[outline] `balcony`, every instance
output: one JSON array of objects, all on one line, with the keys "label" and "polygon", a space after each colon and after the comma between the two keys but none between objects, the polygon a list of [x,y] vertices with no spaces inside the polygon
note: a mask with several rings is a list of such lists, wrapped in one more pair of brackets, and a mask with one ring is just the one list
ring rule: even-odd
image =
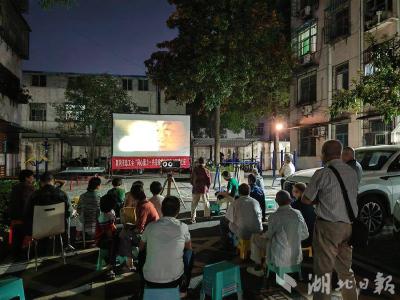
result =
[{"label": "balcony", "polygon": [[0,35],[3,40],[12,48],[14,52],[18,54],[21,58],[25,59],[29,59],[29,40],[30,28],[23,17],[20,12],[22,8],[18,8],[9,0],[4,0],[0,2]]},{"label": "balcony", "polygon": [[364,8],[364,28],[366,32],[378,26],[381,26],[394,21],[395,22],[397,18],[394,18],[393,7],[393,0],[366,0]]}]

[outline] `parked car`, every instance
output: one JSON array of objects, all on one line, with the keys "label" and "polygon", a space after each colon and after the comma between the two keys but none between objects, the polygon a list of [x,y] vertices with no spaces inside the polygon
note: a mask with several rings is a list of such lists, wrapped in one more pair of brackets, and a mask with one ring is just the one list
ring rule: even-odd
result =
[{"label": "parked car", "polygon": [[[371,236],[379,233],[387,220],[391,217],[397,200],[400,199],[400,145],[385,145],[381,146],[372,146],[356,148],[356,159],[361,165],[363,169],[363,175],[360,183],[358,196],[359,214],[359,218],[368,226]],[[308,184],[313,175],[318,168],[299,171],[287,178],[285,185],[285,189],[291,192],[292,186],[297,182],[303,182]]]}]

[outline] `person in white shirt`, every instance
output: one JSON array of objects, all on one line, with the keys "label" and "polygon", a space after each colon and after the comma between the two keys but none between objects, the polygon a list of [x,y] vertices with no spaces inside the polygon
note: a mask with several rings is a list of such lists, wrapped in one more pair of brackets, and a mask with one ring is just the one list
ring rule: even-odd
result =
[{"label": "person in white shirt", "polygon": [[179,286],[182,293],[186,293],[190,280],[190,276],[193,263],[193,255],[189,230],[187,225],[176,219],[180,209],[180,202],[178,198],[174,196],[168,196],[163,200],[161,208],[163,215],[158,221],[148,224],[142,235],[139,248],[141,253],[145,252],[146,254],[142,275],[146,286],[150,288],[173,288]]},{"label": "person in white shirt", "polygon": [[256,276],[262,277],[264,273],[265,264],[271,263],[278,267],[290,267],[302,263],[302,256],[301,241],[307,239],[309,234],[304,218],[299,211],[292,208],[290,204],[291,200],[290,194],[286,191],[281,190],[276,195],[275,201],[278,203],[279,207],[277,211],[270,215],[268,222],[268,230],[262,234],[253,234],[251,241],[251,258],[256,264],[256,266],[247,268],[248,272]]},{"label": "person in white shirt", "polygon": [[157,211],[159,215],[159,217],[162,217],[161,205],[163,200],[164,200],[164,197],[160,195],[163,189],[161,182],[155,181],[150,184],[150,190],[153,196],[148,200],[153,204]]},{"label": "person in white shirt", "polygon": [[284,183],[288,177],[294,174],[295,172],[295,167],[292,161],[293,161],[293,157],[291,154],[287,153],[284,157],[284,163],[281,167],[279,171],[279,175],[282,177],[281,182],[281,188],[284,189]]},{"label": "person in white shirt", "polygon": [[[250,185],[244,183],[239,186],[239,198],[237,199],[231,204],[232,208],[230,211],[232,216],[227,216],[228,219],[230,219],[229,227],[230,231],[234,233],[236,237],[240,239],[249,240],[252,234],[262,232],[263,229],[262,224],[262,213],[261,208],[258,202],[254,199],[250,197]],[[226,213],[229,215],[229,212]]]}]

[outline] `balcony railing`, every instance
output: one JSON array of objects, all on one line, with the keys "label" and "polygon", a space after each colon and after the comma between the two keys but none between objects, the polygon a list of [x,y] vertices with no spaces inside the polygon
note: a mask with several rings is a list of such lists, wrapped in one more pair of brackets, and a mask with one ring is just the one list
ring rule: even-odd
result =
[{"label": "balcony railing", "polygon": [[21,88],[20,83],[20,79],[14,75],[14,74],[1,64],[0,65],[0,94],[5,95],[13,101],[14,101],[18,103],[27,103],[28,99],[24,94]]},{"label": "balcony railing", "polygon": [[393,4],[392,0],[366,0],[364,6],[364,29],[367,31],[388,19],[394,16],[393,11]]},{"label": "balcony railing", "polygon": [[28,25],[23,17],[20,13],[19,9],[9,0],[2,0],[0,3],[0,36],[21,58],[25,59],[29,59],[29,39],[30,29]]}]

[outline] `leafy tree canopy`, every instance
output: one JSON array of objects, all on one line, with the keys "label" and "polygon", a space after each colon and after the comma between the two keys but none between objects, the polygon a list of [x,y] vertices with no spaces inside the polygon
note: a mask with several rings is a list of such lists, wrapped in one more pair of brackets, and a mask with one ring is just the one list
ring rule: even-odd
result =
[{"label": "leafy tree canopy", "polygon": [[176,6],[176,10],[167,21],[168,27],[178,31],[178,35],[175,39],[158,44],[160,51],[155,52],[146,63],[149,75],[160,87],[165,89],[167,97],[182,103],[200,101],[205,110],[211,110],[222,105],[222,114],[232,112],[230,116],[226,115],[225,119],[233,129],[243,128],[249,121],[242,117],[244,113],[250,114],[247,118],[256,122],[253,112],[263,114],[273,110],[277,111],[287,103],[287,98],[277,97],[278,91],[286,91],[290,78],[291,56],[282,19],[275,9],[277,1],[255,0],[191,0],[169,0],[170,3]]},{"label": "leafy tree canopy", "polygon": [[364,61],[368,64],[369,73],[365,74],[360,74],[360,80],[353,80],[351,89],[339,91],[334,97],[330,110],[333,117],[344,112],[360,112],[365,108],[370,108],[383,116],[386,121],[391,121],[395,117],[400,115],[400,40],[398,36],[384,43],[378,44],[375,40],[370,39],[371,46],[367,54],[368,61]]},{"label": "leafy tree canopy", "polygon": [[126,91],[121,88],[120,80],[110,75],[105,74],[103,75],[86,75],[73,78],[69,81],[65,94],[67,102],[55,106],[61,132],[79,135],[87,135],[90,142],[93,147],[97,145],[97,143],[107,141],[111,135],[112,127],[112,113],[128,113],[135,112],[136,106],[132,99],[128,95]]}]

